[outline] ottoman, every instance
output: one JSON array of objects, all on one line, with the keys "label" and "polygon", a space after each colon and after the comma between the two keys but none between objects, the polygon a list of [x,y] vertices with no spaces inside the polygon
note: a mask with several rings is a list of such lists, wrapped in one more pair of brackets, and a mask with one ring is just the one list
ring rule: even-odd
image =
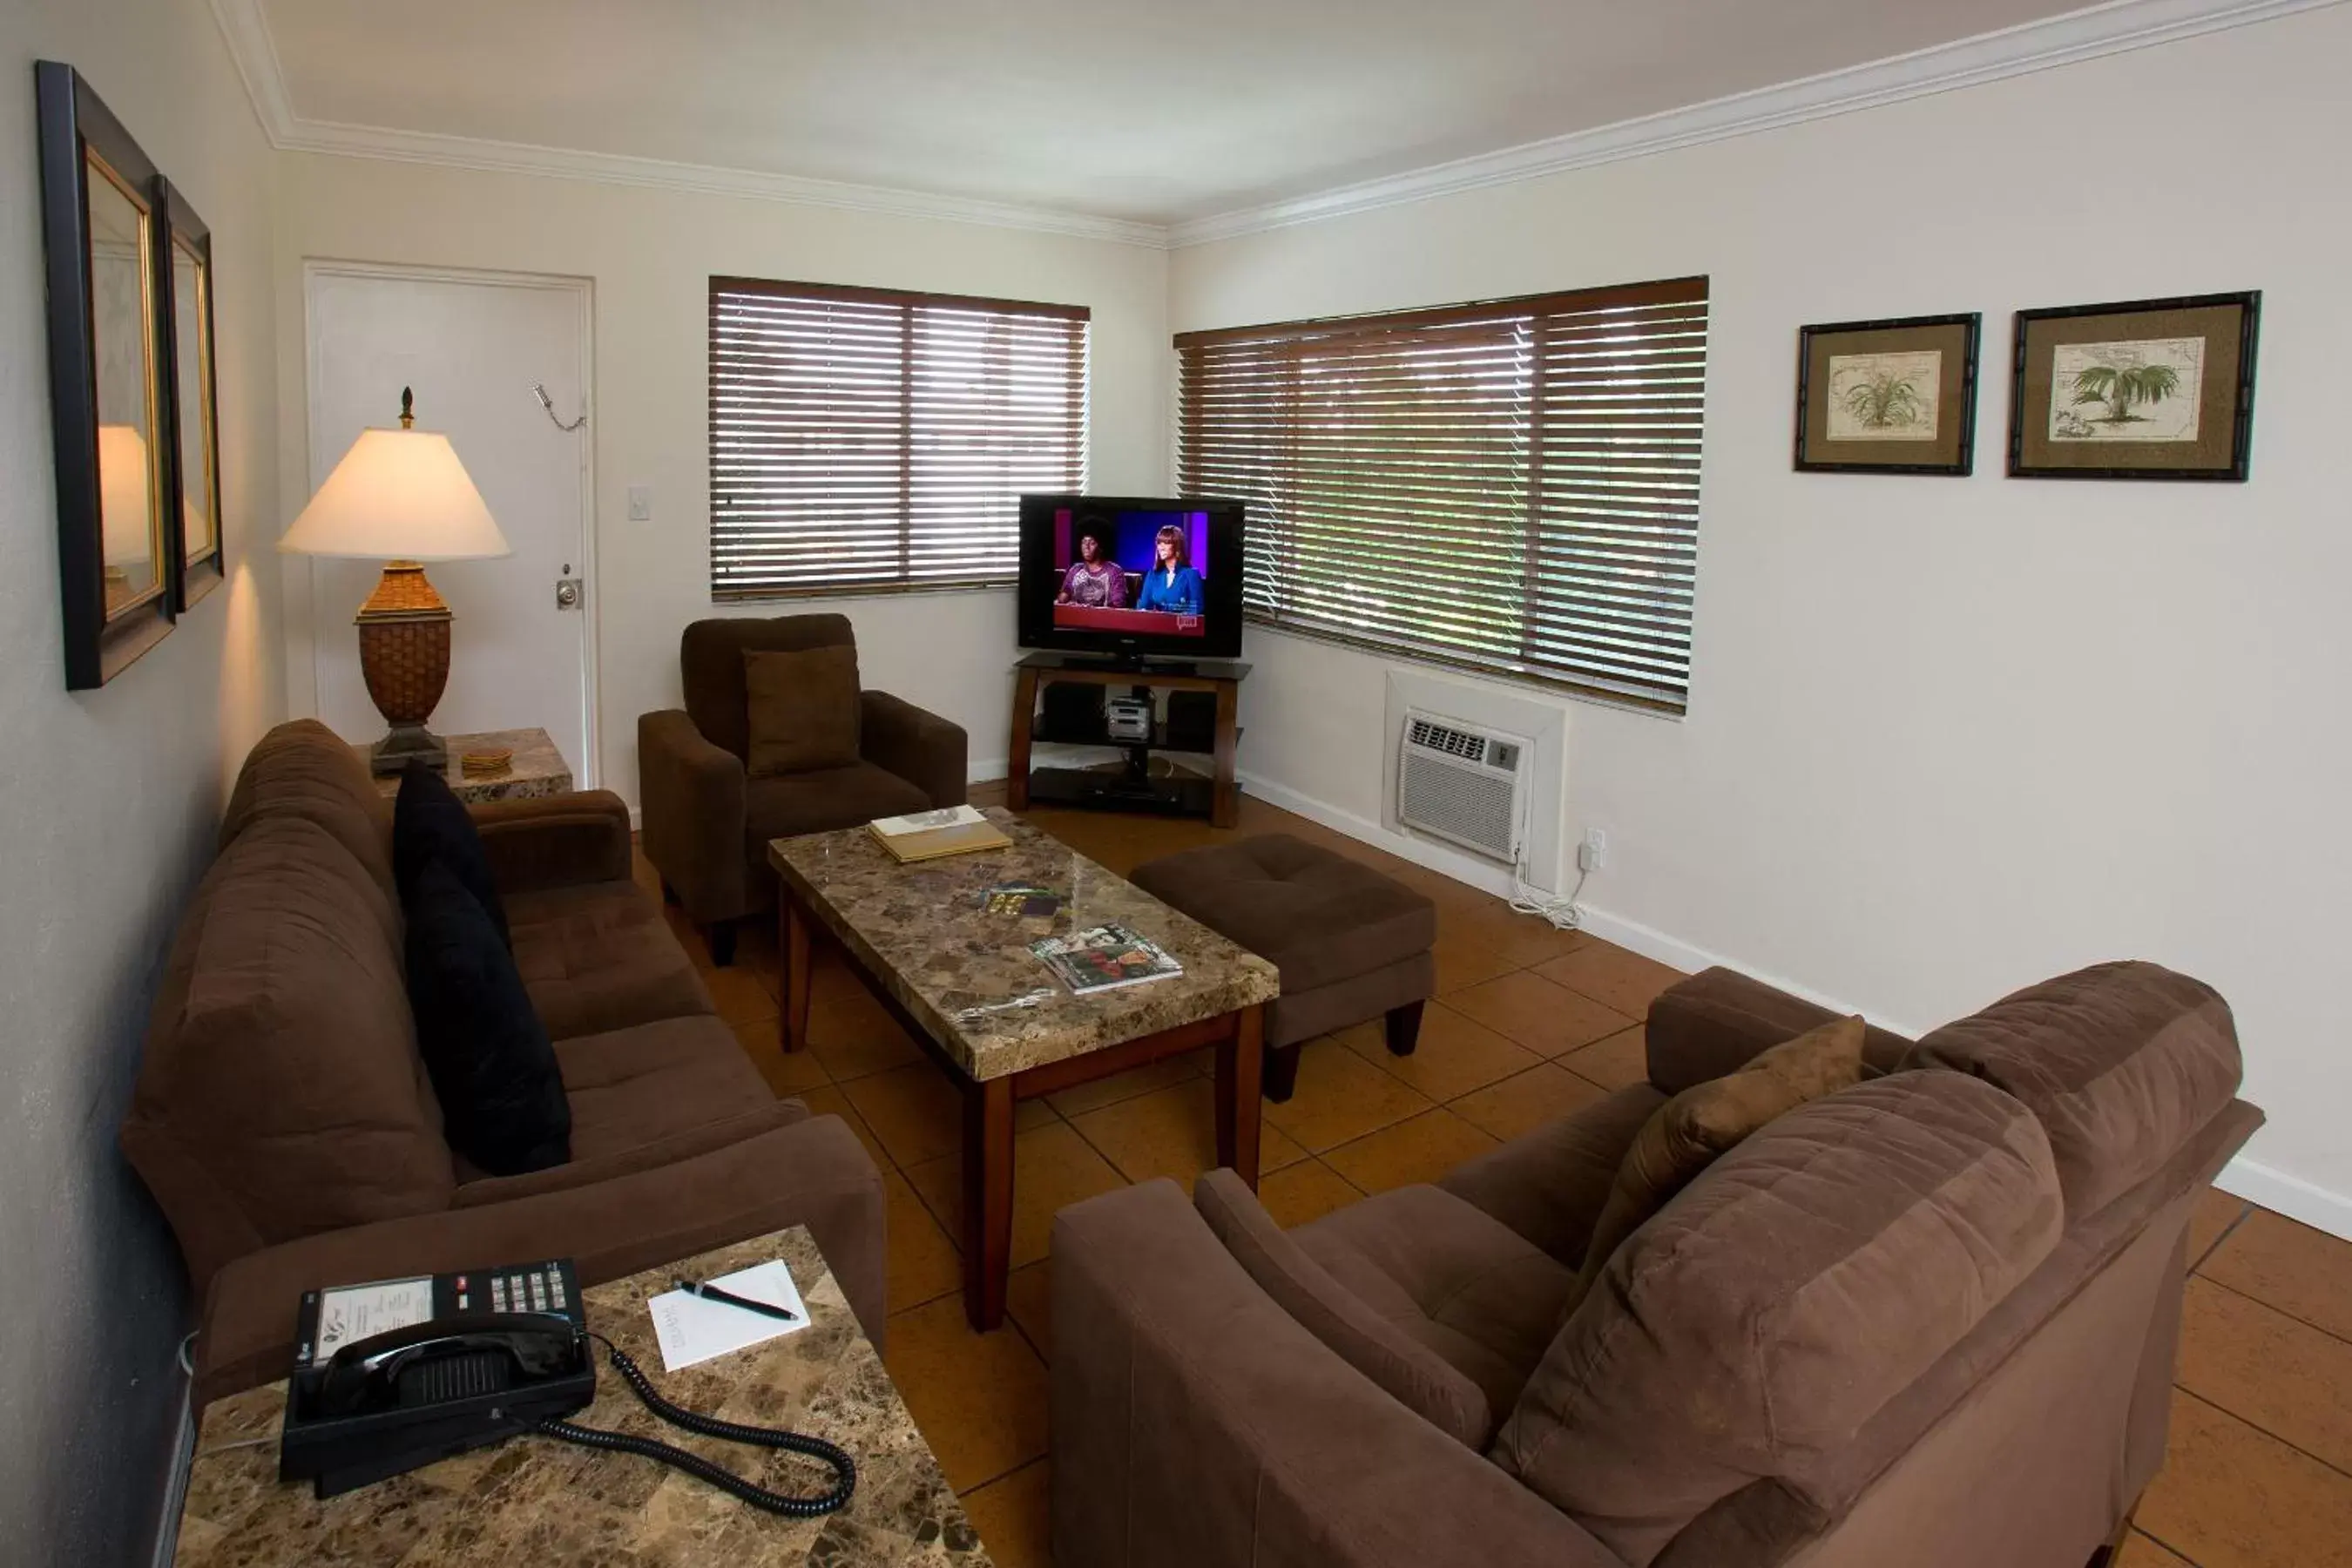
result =
[{"label": "ottoman", "polygon": [[1378,1017],[1385,1018],[1387,1049],[1401,1057],[1414,1049],[1423,1002],[1433,991],[1436,910],[1431,899],[1355,860],[1286,835],[1274,834],[1183,851],[1138,866],[1129,879],[1149,893],[1277,965],[1282,994],[1265,1010],[1263,1084],[1267,1098],[1286,1101],[1294,1090],[1299,1046],[1308,1038]]}]

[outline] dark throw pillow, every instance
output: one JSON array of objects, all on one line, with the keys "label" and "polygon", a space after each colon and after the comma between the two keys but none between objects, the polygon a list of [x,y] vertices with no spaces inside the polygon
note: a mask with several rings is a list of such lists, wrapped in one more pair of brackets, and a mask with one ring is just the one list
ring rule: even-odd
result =
[{"label": "dark throw pillow", "polygon": [[557,1058],[512,959],[490,917],[449,866],[432,860],[418,871],[407,901],[406,968],[419,1047],[442,1110],[446,1135],[452,1149],[484,1172],[512,1176],[561,1164],[570,1160],[571,1113]]},{"label": "dark throw pillow", "polygon": [[749,718],[748,775],[765,777],[853,766],[860,757],[860,693],[856,650],[853,644],[835,644],[797,651],[747,650],[743,653]]},{"label": "dark throw pillow", "polygon": [[495,928],[502,946],[512,949],[508,921],[477,826],[464,804],[454,794],[442,773],[414,760],[404,769],[394,806],[393,844],[394,878],[404,910],[413,903],[415,885],[423,868],[438,861],[471,894]]}]

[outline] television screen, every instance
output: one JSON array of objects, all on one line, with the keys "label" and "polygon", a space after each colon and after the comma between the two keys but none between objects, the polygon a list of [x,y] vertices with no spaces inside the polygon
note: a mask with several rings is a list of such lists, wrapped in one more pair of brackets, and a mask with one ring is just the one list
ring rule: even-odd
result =
[{"label": "television screen", "polygon": [[1021,553],[1021,641],[1028,647],[1179,658],[1232,658],[1239,653],[1242,510],[1238,503],[1208,500],[1105,499],[1067,496],[1023,497]]}]

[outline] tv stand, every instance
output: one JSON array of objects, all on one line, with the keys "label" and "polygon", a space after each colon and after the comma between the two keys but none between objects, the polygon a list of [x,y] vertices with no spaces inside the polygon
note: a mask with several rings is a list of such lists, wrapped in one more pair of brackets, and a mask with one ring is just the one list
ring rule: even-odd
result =
[{"label": "tv stand", "polygon": [[[1009,753],[1008,805],[1018,812],[1034,804],[1205,816],[1216,826],[1231,827],[1237,822],[1239,789],[1234,775],[1238,742],[1237,689],[1251,667],[1242,663],[1122,662],[1037,651],[1018,661]],[[1213,728],[1207,749],[1155,719],[1150,741],[1114,741],[1098,724],[1082,731],[1055,730],[1038,711],[1041,689],[1059,683],[1117,689],[1212,692],[1216,700]],[[1113,747],[1124,752],[1125,766],[1117,772],[1031,766],[1032,746],[1038,742]],[[1213,760],[1213,778],[1187,773],[1152,778],[1150,763],[1154,753],[1204,753]]]}]

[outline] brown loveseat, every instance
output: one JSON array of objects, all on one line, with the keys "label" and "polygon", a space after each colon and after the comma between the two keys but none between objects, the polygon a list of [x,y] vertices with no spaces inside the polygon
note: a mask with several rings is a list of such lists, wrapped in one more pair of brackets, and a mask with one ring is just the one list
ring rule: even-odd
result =
[{"label": "brown loveseat", "polygon": [[325,1284],[569,1256],[590,1283],[794,1224],[808,1225],[877,1344],[885,1330],[885,1199],[877,1168],[843,1122],[774,1099],[737,1043],[655,902],[633,883],[626,808],[603,791],[474,807],[509,921],[517,965],[555,1046],[572,1112],[572,1161],[529,1175],[485,1177],[451,1153],[416,1045],[405,994],[402,920],[390,857],[390,807],[350,748],[323,726],[305,720],[273,730],[247,760],[222,826],[220,853],[185,914],[163,974],[122,1147],[173,1225],[203,1305],[194,1393],[198,1404],[287,1373],[299,1292]]},{"label": "brown loveseat", "polygon": [[2207,987],[2151,964],[2110,964],[2044,984],[1913,1042],[1873,1030],[1865,1081],[1788,1112],[1725,1154],[1614,1252],[1580,1305],[1561,1308],[1623,1149],[1665,1099],[1828,1018],[1820,1009],[1720,969],[1669,990],[1648,1016],[1648,1079],[1461,1166],[1436,1185],[1394,1189],[1286,1234],[1227,1172],[1202,1177],[1193,1204],[1162,1180],[1064,1209],[1054,1232],[1053,1506],[1055,1560],[1097,1568],[1545,1563],[1549,1568],[2084,1568],[2163,1462],[2190,1210],[2200,1189],[2262,1121],[2235,1093],[2241,1064],[2228,1007]]},{"label": "brown loveseat", "polygon": [[859,694],[858,761],[848,766],[769,777],[748,775],[751,739],[745,653],[855,647],[851,622],[836,613],[768,618],[719,618],[691,623],[681,637],[681,674],[686,708],[646,713],[639,720],[639,779],[644,848],[668,892],[705,932],[716,963],[731,963],[737,921],[773,908],[775,889],[765,855],[770,839],[856,826],[878,817],[965,803],[967,738],[962,728],[884,692],[867,689]]}]

